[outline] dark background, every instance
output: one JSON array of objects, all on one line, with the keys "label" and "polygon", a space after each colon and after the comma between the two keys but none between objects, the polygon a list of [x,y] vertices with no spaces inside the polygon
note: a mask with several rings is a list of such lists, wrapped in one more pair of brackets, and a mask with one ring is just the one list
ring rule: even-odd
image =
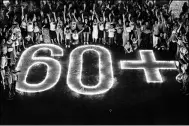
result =
[{"label": "dark background", "polygon": [[[151,124],[149,125],[158,124],[171,125],[175,124],[179,125],[184,124],[189,124],[188,97],[182,95],[179,89],[181,85],[175,81],[175,77],[178,73],[177,71],[161,70],[161,74],[164,78],[165,82],[161,84],[147,84],[145,78],[144,72],[141,70],[121,70],[119,67],[119,60],[134,60],[139,59],[138,52],[126,55],[122,52],[120,52],[120,48],[111,49],[115,81],[114,87],[107,92],[106,94],[93,97],[79,95],[73,92],[67,87],[66,82],[67,69],[69,61],[68,61],[70,52],[65,50],[65,55],[59,59],[62,65],[62,73],[61,78],[55,87],[47,91],[34,94],[18,93],[14,100],[9,101],[5,100],[2,100],[3,104],[1,119],[1,124],[128,124]],[[98,76],[95,71],[97,70],[95,63],[99,61],[95,54],[91,53],[84,54],[84,62],[83,64],[86,72],[90,73],[90,76],[83,76],[83,80],[85,83],[90,82],[94,85],[97,82]],[[45,67],[43,66],[37,69],[35,67],[29,72],[30,76],[26,81],[33,82],[31,81],[39,82],[45,75]],[[168,52],[155,52],[156,60],[171,60],[173,59]],[[40,55],[44,55],[42,51]]]}]

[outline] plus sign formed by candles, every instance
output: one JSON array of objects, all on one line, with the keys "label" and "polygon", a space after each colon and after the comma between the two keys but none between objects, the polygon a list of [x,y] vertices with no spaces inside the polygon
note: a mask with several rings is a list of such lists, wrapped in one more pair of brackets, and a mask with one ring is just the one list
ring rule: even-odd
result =
[{"label": "plus sign formed by candles", "polygon": [[124,60],[125,61],[120,61],[121,69],[140,69],[144,70],[145,75],[147,83],[162,83],[163,81],[162,77],[159,70],[161,69],[166,70],[170,69],[174,69],[176,70],[175,64],[174,62],[176,61],[156,61],[156,59],[152,50],[140,50],[139,52],[141,59],[142,60],[132,60],[128,61]]}]

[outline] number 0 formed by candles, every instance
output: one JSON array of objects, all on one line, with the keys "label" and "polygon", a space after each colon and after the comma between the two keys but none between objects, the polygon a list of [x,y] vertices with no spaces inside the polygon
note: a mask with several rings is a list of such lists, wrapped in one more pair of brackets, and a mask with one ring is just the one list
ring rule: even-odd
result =
[{"label": "number 0 formed by candles", "polygon": [[[102,94],[106,92],[112,88],[114,82],[113,81],[113,72],[111,55],[109,51],[105,48],[100,46],[94,45],[86,45],[75,48],[70,55],[68,71],[67,78],[67,84],[70,89],[75,92],[79,94],[88,95],[95,95]],[[98,65],[99,67],[99,80],[97,85],[93,86],[87,86],[83,84],[81,80],[82,78],[82,70],[84,66],[83,65],[83,54],[89,51],[93,51],[98,55],[99,61]]]},{"label": "number 0 formed by candles", "polygon": [[[49,44],[39,44],[41,45],[36,45],[32,46],[25,50],[21,56],[16,68],[16,69],[21,71],[21,73],[19,73],[19,78],[18,82],[19,82],[16,86],[16,88],[18,91],[31,93],[40,92],[51,89],[53,87],[57,84],[61,75],[61,65],[58,61],[53,58],[49,57],[41,57],[43,56],[37,57],[36,55],[39,51],[44,50],[48,50],[51,52],[51,56],[63,56],[63,49],[60,47],[55,45]],[[33,66],[41,65],[42,64],[47,66],[47,71],[45,79],[41,82],[36,84],[30,84],[26,81],[28,74],[30,70]]]}]

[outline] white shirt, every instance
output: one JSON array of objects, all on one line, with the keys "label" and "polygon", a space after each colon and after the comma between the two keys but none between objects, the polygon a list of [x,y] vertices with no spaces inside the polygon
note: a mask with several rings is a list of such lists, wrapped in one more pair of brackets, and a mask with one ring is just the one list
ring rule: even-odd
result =
[{"label": "white shirt", "polygon": [[17,81],[18,79],[16,74],[14,73],[13,72],[12,77],[13,81]]},{"label": "white shirt", "polygon": [[33,32],[33,22],[29,22],[27,25],[27,31],[29,32]]},{"label": "white shirt", "polygon": [[106,30],[108,30],[110,26],[110,22],[106,22],[105,27]]},{"label": "white shirt", "polygon": [[55,22],[51,22],[50,25],[50,29],[51,31],[55,31],[56,30],[56,26]]},{"label": "white shirt", "polygon": [[7,46],[3,46],[2,50],[3,54],[6,54],[7,52]]},{"label": "white shirt", "polygon": [[27,25],[25,21],[22,21],[21,26],[22,28],[26,29]]},{"label": "white shirt", "polygon": [[15,33],[21,32],[20,28],[16,27],[15,27],[12,32]]},{"label": "white shirt", "polygon": [[113,29],[109,29],[108,32],[109,33],[108,36],[112,38],[113,36],[114,38],[114,35],[115,29],[111,28]]},{"label": "white shirt", "polygon": [[132,28],[131,30],[131,27],[126,27],[126,31],[129,32],[131,32]]},{"label": "white shirt", "polygon": [[99,25],[99,30],[102,31],[104,30],[104,25],[105,24],[101,23]]},{"label": "white shirt", "polygon": [[16,35],[12,34],[11,36],[11,40],[16,40]]},{"label": "white shirt", "polygon": [[34,27],[34,31],[35,33],[39,32],[39,27],[37,26]]},{"label": "white shirt", "polygon": [[69,31],[70,32],[65,31],[65,37],[67,40],[71,39],[71,32]]},{"label": "white shirt", "polygon": [[77,32],[76,34],[74,33],[73,32],[72,36],[74,40],[78,40],[79,38],[79,36]]},{"label": "white shirt", "polygon": [[8,83],[11,84],[12,84],[13,79],[11,74],[9,72],[8,79]]},{"label": "white shirt", "polygon": [[5,68],[6,65],[7,67],[7,59],[4,55],[2,58],[1,56],[1,68]]},{"label": "white shirt", "polygon": [[93,31],[99,32],[98,31],[98,24],[96,23],[97,24],[93,24]]},{"label": "white shirt", "polygon": [[130,50],[128,49],[132,49],[131,44],[127,43],[125,46],[125,49]]}]

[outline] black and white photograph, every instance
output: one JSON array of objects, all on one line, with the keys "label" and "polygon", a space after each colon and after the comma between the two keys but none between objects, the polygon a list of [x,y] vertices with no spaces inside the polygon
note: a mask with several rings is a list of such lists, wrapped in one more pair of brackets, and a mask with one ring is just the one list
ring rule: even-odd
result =
[{"label": "black and white photograph", "polygon": [[189,0],[0,0],[0,125],[189,125],[189,16]]}]

